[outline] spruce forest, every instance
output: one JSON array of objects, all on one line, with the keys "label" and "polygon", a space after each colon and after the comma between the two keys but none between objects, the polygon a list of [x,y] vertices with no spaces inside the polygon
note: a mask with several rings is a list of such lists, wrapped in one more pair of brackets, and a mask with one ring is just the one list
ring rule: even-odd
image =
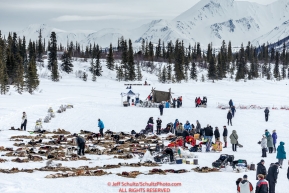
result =
[{"label": "spruce forest", "polygon": [[[160,40],[156,45],[143,39],[139,49],[134,48],[130,39],[126,40],[122,37],[118,39],[117,47],[113,47],[111,43],[108,48],[102,48],[95,44],[86,46],[85,49],[77,42],[71,42],[64,46],[57,43],[56,33],[52,32],[46,46],[45,41],[42,37],[40,29],[38,39],[34,41],[30,40],[27,44],[25,37],[17,37],[16,33],[9,33],[7,38],[0,33],[0,90],[1,94],[7,94],[12,87],[20,94],[26,91],[32,94],[38,87],[40,83],[39,76],[37,72],[38,66],[44,66],[43,58],[47,55],[48,63],[47,68],[51,71],[50,79],[56,82],[60,80],[59,70],[68,73],[73,73],[73,59],[81,59],[86,62],[90,62],[90,66],[89,71],[92,76],[92,81],[96,81],[97,77],[102,76],[102,65],[101,60],[106,60],[106,67],[110,70],[116,70],[116,81],[142,81],[142,71],[157,74],[159,82],[164,83],[180,83],[183,81],[187,82],[189,79],[197,81],[199,71],[207,70],[207,78],[202,74],[199,81],[212,80],[212,82],[226,78],[234,79],[235,81],[244,80],[251,80],[259,78],[265,78],[269,80],[281,80],[289,77],[289,72],[288,68],[289,60],[289,54],[284,43],[278,50],[266,43],[259,47],[255,47],[249,42],[245,45],[240,45],[239,51],[233,53],[231,42],[227,45],[224,40],[220,48],[216,48],[211,44],[202,50],[200,42],[192,46],[185,47],[182,41],[171,42],[165,43]],[[87,81],[88,74],[83,71],[82,80]]]}]

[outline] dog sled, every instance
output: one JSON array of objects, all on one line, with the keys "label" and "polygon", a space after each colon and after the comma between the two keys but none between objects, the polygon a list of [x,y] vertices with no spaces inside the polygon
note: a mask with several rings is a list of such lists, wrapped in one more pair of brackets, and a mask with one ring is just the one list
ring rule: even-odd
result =
[{"label": "dog sled", "polygon": [[218,160],[214,161],[212,164],[213,167],[218,168],[222,168],[223,166],[223,168],[230,164],[231,166],[234,160],[234,155],[222,154],[221,154]]}]

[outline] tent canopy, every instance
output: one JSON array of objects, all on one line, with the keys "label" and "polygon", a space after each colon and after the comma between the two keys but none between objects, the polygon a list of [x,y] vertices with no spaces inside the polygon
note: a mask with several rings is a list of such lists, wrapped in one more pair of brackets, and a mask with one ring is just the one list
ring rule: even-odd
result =
[{"label": "tent canopy", "polygon": [[137,93],[133,92],[130,88],[129,90],[121,93],[121,95],[122,97],[127,96],[134,96],[138,97],[139,95],[139,93]]}]

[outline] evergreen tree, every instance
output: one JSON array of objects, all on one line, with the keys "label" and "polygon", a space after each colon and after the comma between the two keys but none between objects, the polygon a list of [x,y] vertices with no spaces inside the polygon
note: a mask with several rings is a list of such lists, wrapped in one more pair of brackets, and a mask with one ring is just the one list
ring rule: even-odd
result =
[{"label": "evergreen tree", "polygon": [[274,74],[274,78],[276,78],[276,79],[280,77],[279,64],[279,53],[277,50],[275,60]]},{"label": "evergreen tree", "polygon": [[71,57],[69,53],[70,52],[65,51],[62,56],[62,62],[61,67],[63,71],[69,74],[69,73],[73,71],[73,66]]},{"label": "evergreen tree", "polygon": [[102,76],[102,67],[100,61],[100,54],[101,54],[98,44],[96,47],[96,59],[95,66],[95,70],[94,72],[97,77]]},{"label": "evergreen tree", "polygon": [[156,48],[156,59],[158,60],[161,56],[161,39],[159,39],[158,44]]},{"label": "evergreen tree", "polygon": [[128,42],[125,41],[121,42],[122,52],[121,62],[122,66],[121,65],[121,70],[124,74],[124,79],[127,80],[128,74],[127,70],[128,68],[128,52],[127,43]]},{"label": "evergreen tree", "polygon": [[217,67],[216,71],[217,77],[218,79],[222,79],[223,75],[223,73],[222,60],[221,62],[222,58],[221,51],[217,56]]},{"label": "evergreen tree", "polygon": [[[205,82],[205,77],[202,73],[201,81],[204,82]],[[212,61],[212,58],[211,59]]]},{"label": "evergreen tree", "polygon": [[31,95],[35,89],[39,86],[39,81],[37,72],[36,63],[34,58],[33,58],[29,61],[28,65],[28,69],[27,72],[25,76],[25,88]]},{"label": "evergreen tree", "polygon": [[166,75],[167,79],[168,80],[170,80],[168,81],[172,80],[172,68],[170,62],[167,66],[167,77]]},{"label": "evergreen tree", "polygon": [[42,33],[40,28],[39,33],[38,39],[37,52],[37,60],[38,62],[42,62],[42,57],[44,50],[42,42]]},{"label": "evergreen tree", "polygon": [[183,68],[184,64],[184,48],[182,43],[177,40],[176,42],[175,49],[175,60],[174,69],[176,82],[181,82],[181,80],[184,80],[184,72]]},{"label": "evergreen tree", "polygon": [[137,74],[136,78],[138,81],[142,81],[143,75],[142,77],[141,68],[140,64],[137,64],[137,73],[135,74]]},{"label": "evergreen tree", "polygon": [[215,60],[213,56],[211,57],[210,58],[208,72],[208,79],[215,80],[216,78],[216,71]]},{"label": "evergreen tree", "polygon": [[106,61],[107,65],[106,65],[109,70],[114,70],[114,60],[113,51],[112,44],[110,44],[109,52],[107,56]]},{"label": "evergreen tree", "polygon": [[129,47],[128,52],[127,56],[128,54],[128,58],[127,73],[128,73],[126,79],[126,80],[133,81],[136,79],[135,69],[135,65],[133,51],[132,42],[129,38]]},{"label": "evergreen tree", "polygon": [[161,75],[161,81],[162,83],[166,83],[167,79],[167,69],[164,64]]},{"label": "evergreen tree", "polygon": [[[52,71],[54,68],[55,73],[51,76],[53,77],[52,79],[56,80],[58,79],[57,74],[58,76],[58,71],[56,74],[56,67],[55,69],[54,65],[57,65],[57,45],[56,34],[55,32],[51,32],[50,40],[49,45],[48,63],[48,69]],[[56,76],[57,77],[54,77],[52,76]]]},{"label": "evergreen tree", "polygon": [[246,62],[245,55],[245,51],[242,43],[239,53],[237,61],[237,69],[236,80],[242,79],[246,78],[245,77],[248,73]]},{"label": "evergreen tree", "polygon": [[197,79],[197,75],[196,66],[195,62],[193,62],[190,70],[190,77],[191,79],[196,80]]},{"label": "evergreen tree", "polygon": [[57,82],[59,81],[59,76],[58,67],[57,60],[55,61],[54,62],[52,66],[52,68],[51,77],[52,81]]},{"label": "evergreen tree", "polygon": [[82,79],[83,81],[87,81],[87,76],[88,76],[86,72],[83,72]]},{"label": "evergreen tree", "polygon": [[117,81],[122,81],[124,79],[124,75],[123,71],[122,66],[118,66],[120,67],[116,66],[116,70],[117,72],[116,77]]},{"label": "evergreen tree", "polygon": [[23,75],[24,73],[22,58],[19,53],[17,56],[17,61],[19,61],[19,64],[17,64],[16,75],[14,81],[14,87],[19,94],[22,94],[24,86]]},{"label": "evergreen tree", "polygon": [[232,52],[231,41],[229,41],[228,48],[228,61],[229,63],[232,62],[233,57],[232,56]]},{"label": "evergreen tree", "polygon": [[0,90],[1,94],[5,94],[4,95],[9,92],[10,87],[9,86],[8,76],[7,71],[6,65],[2,60],[2,65],[1,62],[1,57],[0,60]]}]

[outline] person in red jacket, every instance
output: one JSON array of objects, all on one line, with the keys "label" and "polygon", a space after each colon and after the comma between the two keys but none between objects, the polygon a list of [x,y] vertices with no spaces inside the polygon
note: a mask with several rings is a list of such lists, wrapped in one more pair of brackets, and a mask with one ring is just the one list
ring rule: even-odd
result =
[{"label": "person in red jacket", "polygon": [[259,175],[257,176],[259,180],[257,183],[256,188],[256,189],[255,193],[267,193],[269,192],[268,183],[269,182],[264,179],[264,175],[260,174],[257,174]]}]

